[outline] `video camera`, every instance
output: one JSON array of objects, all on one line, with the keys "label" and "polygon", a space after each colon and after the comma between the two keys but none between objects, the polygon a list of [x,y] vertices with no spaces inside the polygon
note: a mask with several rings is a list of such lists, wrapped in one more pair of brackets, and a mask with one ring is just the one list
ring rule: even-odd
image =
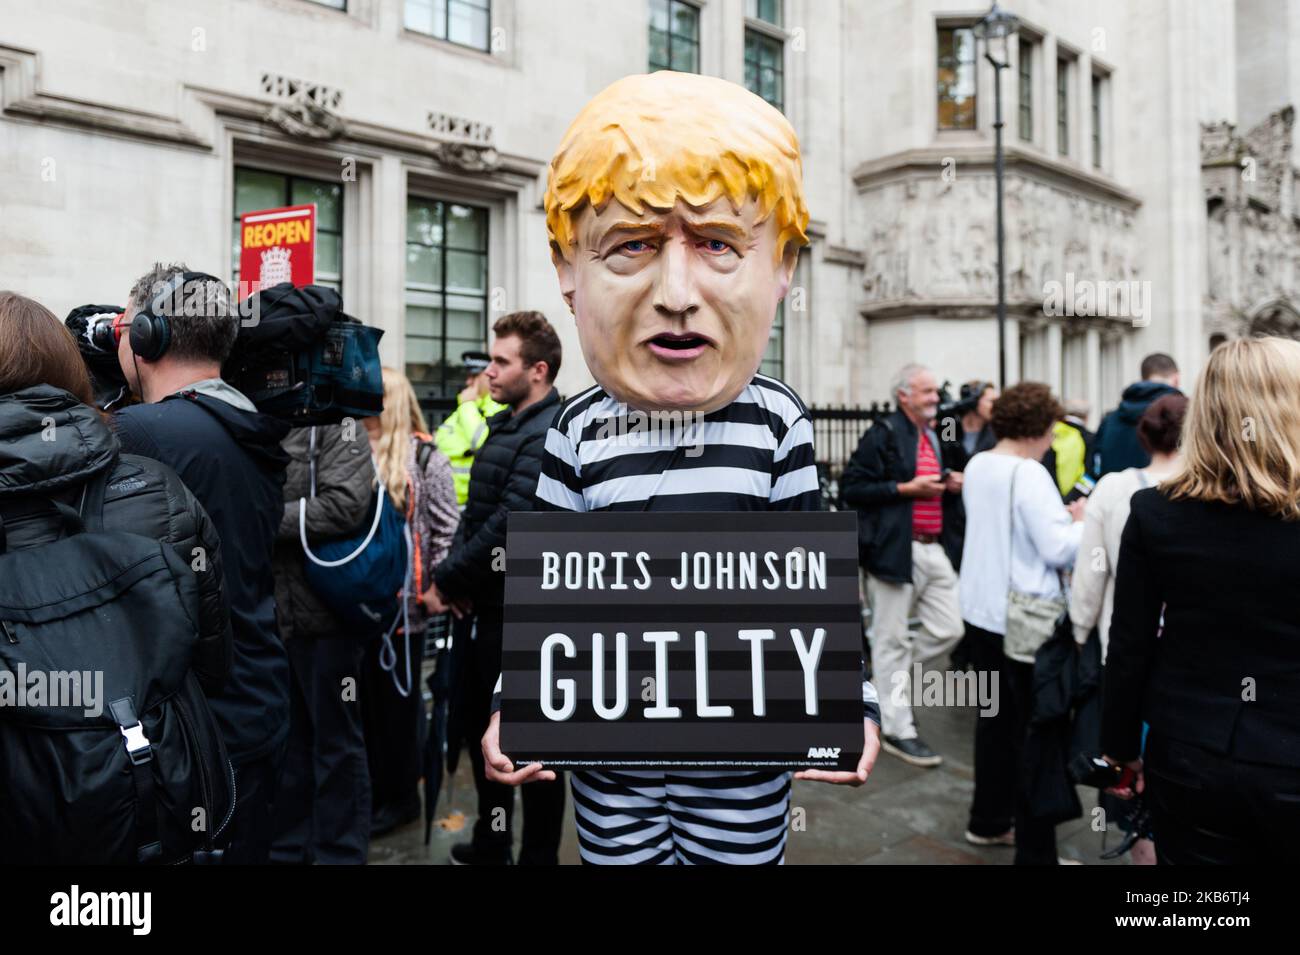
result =
[{"label": "video camera", "polygon": [[115,326],[124,310],[119,306],[91,304],[74,308],[65,319],[65,326],[72,333],[91,378],[95,404],[100,410],[111,411],[128,403],[130,391],[118,361]]},{"label": "video camera", "polygon": [[324,286],[282,283],[260,291],[241,305],[241,311],[257,316],[256,321],[242,322],[234,347],[223,367],[222,377],[249,398],[261,412],[291,422],[295,427],[338,423],[348,417],[360,418],[380,415],[383,407],[382,367],[377,346],[384,330],[365,325],[343,311],[339,293]]},{"label": "video camera", "polygon": [[[377,346],[384,330],[364,325],[344,311],[337,291],[323,286],[282,283],[258,292],[231,308],[240,325],[235,343],[222,368],[222,378],[246,395],[261,412],[298,426],[334,424],[346,419],[380,415],[383,405],[382,367]],[[96,407],[109,412],[130,402],[130,390],[118,360],[119,322],[124,310],[116,306],[86,305],[73,310],[65,320],[91,375]]]},{"label": "video camera", "polygon": [[975,410],[983,393],[992,386],[992,382],[976,381],[964,383],[960,388],[960,399],[954,400],[951,396],[951,381],[945,380],[940,389],[940,401],[936,416],[940,420],[948,418],[960,418]]}]

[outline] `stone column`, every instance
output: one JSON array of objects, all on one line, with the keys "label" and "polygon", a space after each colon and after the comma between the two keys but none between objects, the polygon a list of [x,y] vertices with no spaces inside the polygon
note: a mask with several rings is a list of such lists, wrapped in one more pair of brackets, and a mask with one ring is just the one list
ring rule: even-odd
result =
[{"label": "stone column", "polygon": [[1044,378],[1045,382],[1050,386],[1053,392],[1059,396],[1062,383],[1062,327],[1058,324],[1052,323],[1046,327],[1046,372]]},{"label": "stone column", "polygon": [[1090,428],[1095,428],[1100,419],[1101,385],[1101,376],[1100,335],[1097,329],[1091,328],[1085,332],[1086,369],[1085,378],[1086,385],[1085,395],[1090,407],[1088,422]]}]

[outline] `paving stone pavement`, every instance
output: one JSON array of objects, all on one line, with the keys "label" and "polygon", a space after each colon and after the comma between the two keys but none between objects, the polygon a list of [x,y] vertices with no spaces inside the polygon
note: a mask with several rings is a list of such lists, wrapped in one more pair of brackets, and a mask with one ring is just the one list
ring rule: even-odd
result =
[{"label": "paving stone pavement", "polygon": [[[803,810],[804,829],[790,832],[786,864],[1011,864],[1013,852],[1010,848],[978,848],[965,843],[964,834],[973,786],[973,742],[976,708],[917,708],[916,719],[921,736],[945,759],[939,768],[916,768],[882,752],[867,785],[857,788],[795,781],[792,806]],[[476,802],[467,759],[462,759],[449,793],[445,786],[437,814],[441,818],[456,810],[465,813],[465,830],[447,833],[435,825],[430,847],[423,846],[423,820],[375,840],[369,857],[372,864],[445,864],[451,846],[467,837],[474,820]],[[1096,790],[1079,790],[1084,816],[1057,827],[1059,855],[1088,864],[1128,864],[1128,857],[1108,863],[1097,858],[1104,847],[1114,847],[1121,837],[1113,825],[1106,835],[1091,829]],[[562,864],[580,863],[570,798],[561,852]],[[517,800],[516,821],[521,817]]]}]

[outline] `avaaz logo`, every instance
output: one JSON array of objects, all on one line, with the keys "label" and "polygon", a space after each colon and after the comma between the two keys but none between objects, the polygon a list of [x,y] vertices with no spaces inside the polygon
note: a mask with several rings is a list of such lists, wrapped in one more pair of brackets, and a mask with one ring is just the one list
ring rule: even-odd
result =
[{"label": "avaaz logo", "polygon": [[841,747],[810,747],[807,754],[807,758],[831,758],[838,759],[841,751]]}]

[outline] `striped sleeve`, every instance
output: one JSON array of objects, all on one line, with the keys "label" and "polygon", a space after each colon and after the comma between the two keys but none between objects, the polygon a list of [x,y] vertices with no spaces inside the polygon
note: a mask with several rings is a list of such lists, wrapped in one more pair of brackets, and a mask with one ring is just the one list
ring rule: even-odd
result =
[{"label": "striped sleeve", "polygon": [[769,502],[772,510],[822,510],[820,486],[814,461],[813,429],[810,418],[802,413],[786,431],[773,455],[772,481]]},{"label": "striped sleeve", "polygon": [[583,512],[587,510],[583,496],[579,462],[574,444],[560,425],[567,422],[562,415],[547,432],[536,494],[537,510]]}]

